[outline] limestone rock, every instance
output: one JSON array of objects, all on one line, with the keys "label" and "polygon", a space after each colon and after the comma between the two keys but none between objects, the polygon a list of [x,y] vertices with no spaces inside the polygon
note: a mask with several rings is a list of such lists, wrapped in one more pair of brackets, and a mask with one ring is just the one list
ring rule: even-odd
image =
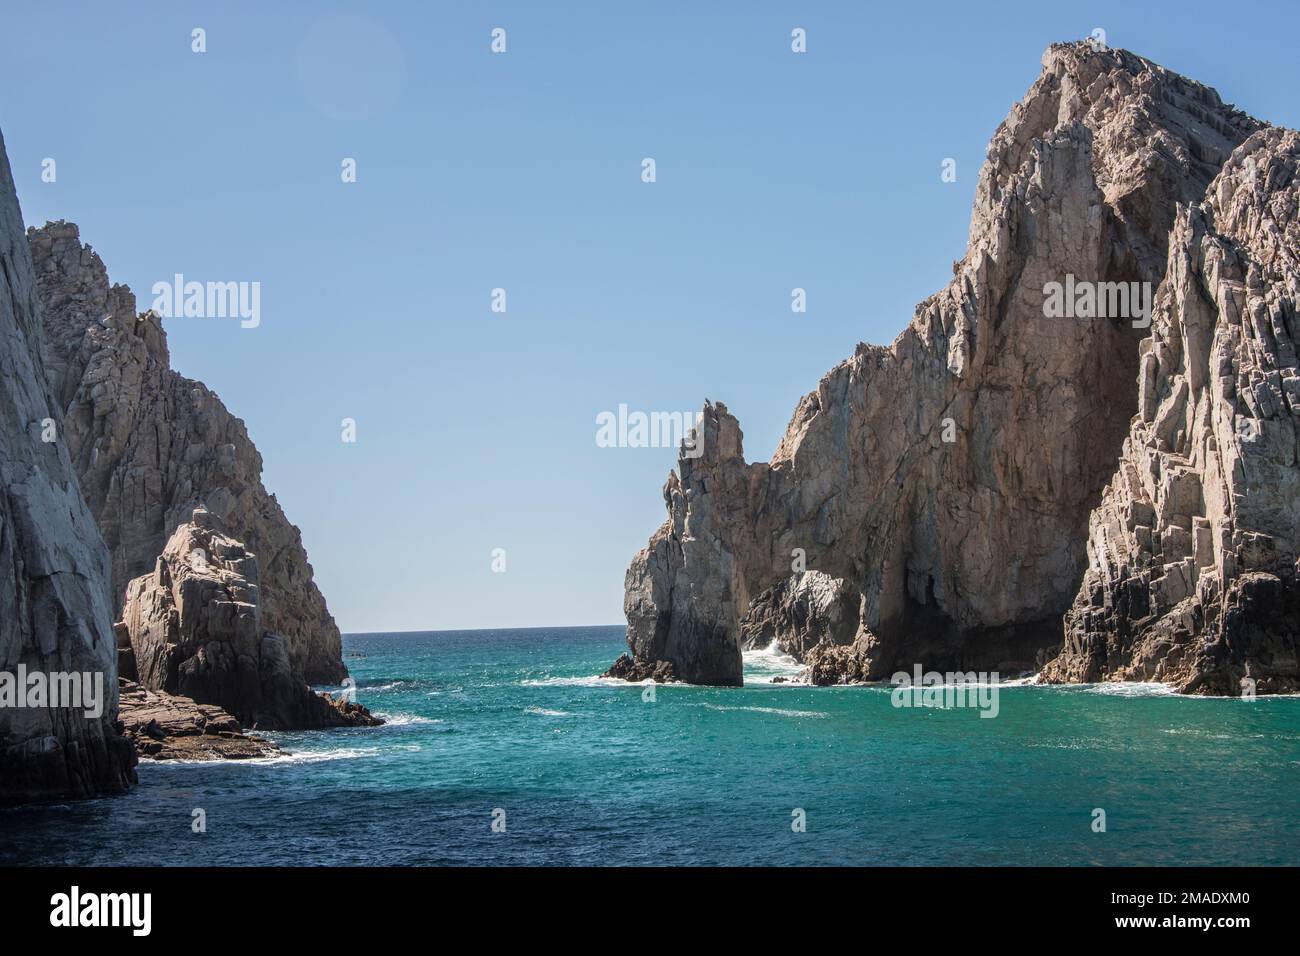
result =
[{"label": "limestone rock", "polygon": [[42,438],[58,427],[61,413],[49,393],[41,350],[42,331],[34,274],[4,143],[0,137],[0,670],[16,677],[20,665],[30,672],[98,675],[105,707],[100,717],[86,717],[85,708],[0,707],[0,802],[86,796],[123,790],[135,781],[135,753],[116,727],[118,708],[115,651],[108,588],[108,559],[104,543],[81,496],[66,446]]},{"label": "limestone rock", "polygon": [[274,743],[254,735],[247,735],[234,717],[219,707],[199,704],[187,697],[153,692],[130,680],[122,680],[120,695],[120,715],[126,734],[142,757],[155,760],[243,760],[275,756],[283,752]]},{"label": "limestone rock", "polygon": [[152,312],[137,315],[135,297],[126,285],[111,285],[101,257],[81,242],[76,224],[57,222],[27,230],[45,325],[44,352],[51,388],[65,419],[64,438],[84,494],[101,529],[111,555],[113,612],[120,614],[128,582],[151,569],[171,534],[201,504],[219,517],[234,538],[262,557],[262,611],[267,629],[283,636],[294,668],[314,683],[338,683],[347,673],[341,659],[341,636],[313,577],[300,534],[261,483],[262,461],[244,426],[209,388],[172,370],[162,319]]},{"label": "limestone rock", "polygon": [[332,701],[314,692],[292,664],[286,640],[264,627],[258,559],[243,544],[224,534],[214,513],[196,508],[188,522],[177,527],[151,572],[129,583],[122,624],[130,642],[136,672],[143,687],[191,698],[200,703],[218,705],[248,726],[261,729],[297,729],[381,723],[362,708],[340,709]]},{"label": "limestone rock", "polygon": [[875,680],[919,662],[932,669],[1031,668],[1043,649],[1060,643],[1062,618],[1086,569],[1088,517],[1111,475],[1138,401],[1139,343],[1148,333],[1129,317],[1047,318],[1044,289],[1051,282],[1149,282],[1153,289],[1162,276],[1177,205],[1197,202],[1232,150],[1262,125],[1221,102],[1214,91],[1123,50],[1095,51],[1087,43],[1054,45],[1044,54],[1042,75],[994,135],[979,181],[967,252],[946,289],[920,304],[911,322],[890,347],[862,345],[800,402],[771,463],[746,463],[739,424],[722,403],[704,405],[700,458],[681,457],[664,490],[669,517],[630,566],[625,584],[628,643],[635,661],[670,661],[678,678],[697,683],[739,684],[745,629],[755,627],[807,658],[809,635],[789,600],[799,593],[799,565],[838,581],[857,611],[821,631],[824,682],[849,674]]},{"label": "limestone rock", "polygon": [[1240,694],[1244,678],[1254,680],[1257,693],[1300,691],[1297,638],[1300,622],[1300,469],[1296,461],[1300,423],[1300,366],[1297,361],[1300,314],[1300,133],[1272,128],[1255,134],[1237,149],[1200,202],[1180,211],[1172,236],[1165,282],[1159,291],[1152,338],[1143,344],[1139,404],[1113,478],[1089,523],[1087,575],[1067,617],[1064,650],[1043,672],[1048,681],[1157,680],[1170,682],[1186,693]]}]

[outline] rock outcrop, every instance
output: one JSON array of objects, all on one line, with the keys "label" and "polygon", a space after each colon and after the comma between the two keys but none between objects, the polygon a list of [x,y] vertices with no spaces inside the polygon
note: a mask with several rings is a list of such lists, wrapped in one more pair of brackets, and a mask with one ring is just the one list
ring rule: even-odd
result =
[{"label": "rock outcrop", "polygon": [[120,691],[120,717],[126,734],[141,757],[153,760],[247,760],[281,755],[281,749],[271,741],[244,733],[237,719],[219,707],[200,704],[186,697],[153,692],[132,681],[122,680]]},{"label": "rock outcrop", "polygon": [[231,536],[262,557],[262,612],[266,628],[284,638],[293,667],[312,683],[337,683],[345,676],[340,633],[315,582],[299,532],[261,483],[262,460],[242,424],[209,388],[172,370],[162,320],[153,312],[137,314],[135,297],[126,285],[111,285],[101,257],[80,241],[76,224],[58,222],[27,230],[45,327],[44,352],[51,389],[65,420],[65,440],[82,489],[111,553],[113,613],[121,613],[128,582],[150,570],[172,534],[200,504],[218,516]]},{"label": "rock outcrop", "polygon": [[[118,695],[108,582],[108,555],[93,519],[80,494],[66,443],[60,440],[61,413],[49,393],[41,350],[42,331],[33,269],[4,143],[0,137],[0,676],[13,682],[0,698],[0,802],[86,796],[125,789],[135,780],[135,754],[117,727]],[[54,701],[27,697],[27,686],[17,686],[17,676],[24,671],[29,675],[79,674],[99,683],[102,714],[90,716],[79,706],[50,706]]]},{"label": "rock outcrop", "polygon": [[[670,516],[627,571],[625,605],[634,672],[664,660],[681,679],[697,683],[740,684],[742,641],[766,636],[810,663],[820,682],[881,678],[919,662],[928,668],[1026,670],[1062,639],[1062,615],[1072,604],[1087,564],[1088,518],[1112,474],[1138,401],[1139,343],[1147,334],[1140,296],[1121,304],[1114,284],[1100,317],[1048,317],[1048,284],[1160,283],[1177,207],[1199,201],[1231,152],[1262,125],[1223,103],[1214,91],[1127,52],[1066,43],[1047,50],[1040,77],[993,137],[977,189],[966,254],[946,289],[919,305],[911,323],[889,348],[862,345],[801,401],[771,463],[746,463],[739,425],[723,404],[706,403],[699,430],[700,458],[681,457],[663,492]],[[819,573],[814,587],[799,580],[804,567]]]},{"label": "rock outcrop", "polygon": [[260,571],[257,557],[222,531],[218,517],[200,507],[176,529],[151,571],[128,584],[122,627],[129,641],[133,669],[143,687],[222,707],[245,725],[260,729],[298,729],[381,724],[360,706],[338,706],[330,699],[313,691],[294,667],[285,638],[267,629],[261,609]]},{"label": "rock outcrop", "polygon": [[1299,691],[1300,562],[1300,369],[1297,358],[1300,322],[1300,133],[1272,129],[1255,134],[1236,150],[1201,202],[1180,211],[1171,239],[1166,280],[1158,294],[1152,338],[1143,343],[1138,407],[1113,478],[1090,522],[1087,575],[1066,620],[1066,645],[1043,673],[1047,681],[1161,680],[1189,693],[1239,694],[1250,680],[1257,694]]}]

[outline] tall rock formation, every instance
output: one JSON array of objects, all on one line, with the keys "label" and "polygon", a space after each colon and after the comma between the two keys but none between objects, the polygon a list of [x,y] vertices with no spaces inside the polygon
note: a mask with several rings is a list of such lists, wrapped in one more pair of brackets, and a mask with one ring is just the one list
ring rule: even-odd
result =
[{"label": "tall rock formation", "polygon": [[[816,679],[879,678],[918,662],[933,668],[1028,668],[1062,637],[1061,622],[1086,568],[1087,520],[1113,470],[1137,403],[1138,345],[1147,333],[1136,309],[1106,318],[1047,318],[1044,287],[1054,283],[1160,283],[1177,205],[1197,202],[1233,149],[1262,124],[1223,104],[1215,92],[1130,53],[1065,43],[1045,52],[1041,76],[994,135],[980,176],[966,254],[946,289],[920,304],[910,324],[889,348],[862,345],[801,401],[771,463],[745,463],[739,425],[722,404],[706,404],[700,428],[701,458],[681,458],[664,491],[669,517],[627,572],[625,606],[631,655],[616,671],[637,677],[666,661],[678,678],[699,683],[740,684],[742,642],[771,638],[813,665]],[[799,583],[804,567],[826,577],[813,588]]]},{"label": "tall rock formation", "polygon": [[1201,202],[1180,211],[1171,239],[1166,280],[1159,293],[1152,338],[1143,344],[1138,405],[1116,472],[1090,522],[1087,575],[1066,620],[1066,646],[1043,674],[1049,681],[1162,680],[1185,692],[1239,694],[1250,680],[1258,694],[1299,691],[1300,562],[1300,369],[1297,357],[1300,316],[1300,133],[1272,129],[1255,134],[1236,150]]},{"label": "tall rock formation", "polygon": [[193,511],[191,520],[177,527],[151,572],[130,582],[121,625],[129,639],[131,664],[143,687],[219,706],[246,725],[261,729],[294,729],[380,724],[362,708],[339,704],[313,691],[291,664],[286,640],[264,627],[258,559],[239,542],[222,533],[218,517],[202,508]]},{"label": "tall rock formation", "polygon": [[[0,137],[0,680],[9,683],[8,691],[0,691],[0,802],[83,796],[122,790],[135,780],[133,749],[117,730],[118,690],[105,546],[78,489],[66,442],[60,439],[61,412],[49,394],[41,351],[41,327],[34,274],[4,143]],[[89,717],[83,707],[52,707],[26,697],[28,686],[14,686],[22,668],[30,675],[97,675],[102,691],[103,714]],[[23,693],[23,707],[8,694]]]},{"label": "tall rock formation", "polygon": [[299,530],[287,520],[278,502],[261,484],[262,461],[244,426],[210,389],[171,370],[166,335],[156,313],[137,314],[135,297],[127,286],[110,284],[102,259],[81,241],[75,224],[58,222],[27,231],[45,325],[44,351],[52,390],[66,422],[66,440],[81,487],[101,529],[111,555],[113,612],[120,613],[129,581],[150,571],[173,533],[201,505],[219,517],[228,533],[261,558],[263,625],[284,638],[293,667],[309,682],[336,683],[345,676],[339,631],[313,578]]},{"label": "tall rock formation", "polygon": [[150,572],[127,584],[121,627],[130,643],[131,666],[144,688],[171,693],[225,709],[242,723],[265,730],[378,724],[364,709],[341,706],[313,691],[292,665],[286,640],[265,628],[261,606],[260,570],[256,555],[223,532],[217,516],[204,509],[195,509],[187,523],[178,526]]}]

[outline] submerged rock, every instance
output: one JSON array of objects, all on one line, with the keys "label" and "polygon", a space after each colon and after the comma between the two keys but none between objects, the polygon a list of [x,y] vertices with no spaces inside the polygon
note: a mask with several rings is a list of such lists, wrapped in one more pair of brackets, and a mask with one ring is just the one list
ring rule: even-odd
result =
[{"label": "submerged rock", "polygon": [[1139,343],[1147,334],[1140,298],[1126,314],[1095,318],[1047,317],[1049,284],[1147,283],[1148,291],[1162,280],[1177,207],[1199,201],[1229,154],[1262,124],[1222,103],[1214,91],[1123,50],[1094,50],[1087,43],[1055,45],[1043,56],[1043,73],[993,137],[979,182],[966,253],[947,288],[919,305],[910,324],[890,347],[862,345],[800,402],[771,463],[746,463],[739,424],[722,403],[705,403],[699,430],[700,457],[681,456],[663,491],[669,517],[626,572],[625,607],[634,672],[667,661],[680,679],[696,683],[741,684],[741,643],[761,635],[814,665],[817,682],[880,679],[916,663],[938,670],[1026,669],[1062,640],[1062,614],[1072,605],[1086,566],[1089,516],[1113,473],[1138,400]]},{"label": "submerged rock", "polygon": [[1043,671],[1047,681],[1159,680],[1188,693],[1222,694],[1294,692],[1300,689],[1297,633],[1300,629],[1300,469],[1297,458],[1300,417],[1300,366],[1297,359],[1300,315],[1300,133],[1271,128],[1255,134],[1236,150],[1201,202],[1180,211],[1171,239],[1166,280],[1159,292],[1152,338],[1143,344],[1137,408],[1114,475],[1090,521],[1087,576],[1067,615],[1063,652]]}]

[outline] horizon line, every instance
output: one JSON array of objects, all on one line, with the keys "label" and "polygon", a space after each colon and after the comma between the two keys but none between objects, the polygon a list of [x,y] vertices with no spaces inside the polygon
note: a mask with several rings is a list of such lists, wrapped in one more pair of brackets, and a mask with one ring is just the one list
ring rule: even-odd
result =
[{"label": "horizon line", "polygon": [[486,631],[514,631],[547,630],[582,629],[598,627],[627,627],[626,622],[612,624],[568,625],[514,627],[485,627],[428,629],[423,630],[373,631],[339,631],[343,637],[356,637],[390,635],[403,635],[441,633],[474,633]]}]

